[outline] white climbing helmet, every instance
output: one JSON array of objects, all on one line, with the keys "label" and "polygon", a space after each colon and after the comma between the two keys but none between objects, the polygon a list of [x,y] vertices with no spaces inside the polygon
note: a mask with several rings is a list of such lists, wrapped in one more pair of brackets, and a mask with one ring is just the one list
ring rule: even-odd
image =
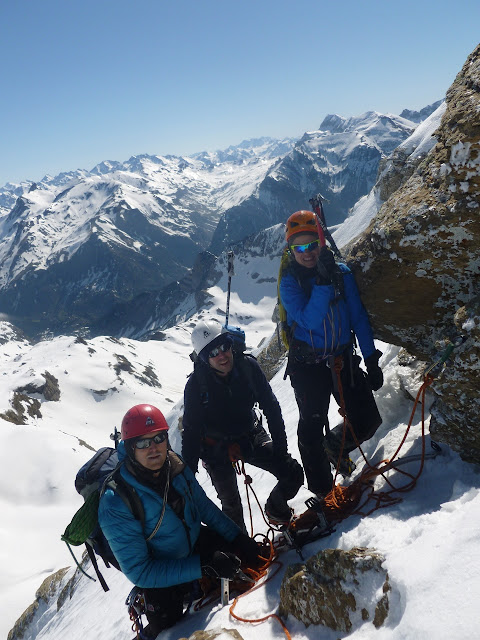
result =
[{"label": "white climbing helmet", "polygon": [[228,332],[219,321],[214,318],[210,318],[205,320],[200,320],[195,327],[192,332],[191,338],[193,347],[198,356],[200,352],[213,341],[221,335]]}]

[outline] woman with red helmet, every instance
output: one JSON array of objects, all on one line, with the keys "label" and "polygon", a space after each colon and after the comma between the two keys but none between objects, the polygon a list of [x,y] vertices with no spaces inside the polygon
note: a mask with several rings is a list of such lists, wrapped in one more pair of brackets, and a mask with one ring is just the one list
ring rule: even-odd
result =
[{"label": "woman with red helmet", "polygon": [[133,407],[124,415],[121,427],[122,439],[118,446],[121,477],[136,491],[142,502],[145,516],[143,525],[130,511],[118,493],[109,487],[101,496],[98,514],[100,526],[123,572],[136,586],[143,589],[148,625],[142,632],[146,638],[155,638],[160,631],[175,624],[182,616],[184,597],[190,590],[193,582],[205,575],[232,578],[237,573],[242,560],[250,564],[257,562],[257,545],[208,498],[190,470],[168,444],[168,425],[161,411],[153,405],[141,404]]}]

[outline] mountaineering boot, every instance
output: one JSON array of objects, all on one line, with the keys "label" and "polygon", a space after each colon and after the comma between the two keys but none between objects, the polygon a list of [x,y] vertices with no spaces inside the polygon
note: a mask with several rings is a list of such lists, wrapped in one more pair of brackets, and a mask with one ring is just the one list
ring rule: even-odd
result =
[{"label": "mountaineering boot", "polygon": [[356,468],[356,465],[353,461],[348,454],[343,454],[339,460],[339,454],[329,444],[325,443],[324,448],[328,459],[331,465],[336,469],[338,465],[338,471],[342,476],[347,477],[351,475]]},{"label": "mountaineering boot", "polygon": [[270,497],[265,504],[265,514],[270,524],[276,526],[281,527],[285,527],[289,525],[292,519],[293,515],[293,509],[290,508],[286,502],[285,505],[276,504],[275,505]]},{"label": "mountaineering boot", "polygon": [[337,461],[332,463],[336,469],[338,464],[338,471],[342,476],[347,477],[351,475],[356,468],[356,465],[351,458],[347,455],[342,457],[338,463],[338,458]]}]

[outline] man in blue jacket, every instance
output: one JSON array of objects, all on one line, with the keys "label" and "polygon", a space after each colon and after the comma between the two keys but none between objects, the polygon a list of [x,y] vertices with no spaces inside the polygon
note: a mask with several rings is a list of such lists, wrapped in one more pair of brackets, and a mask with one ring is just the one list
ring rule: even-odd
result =
[{"label": "man in blue jacket", "polygon": [[[309,211],[297,211],[288,218],[286,226],[289,262],[281,277],[279,288],[281,302],[286,311],[289,330],[289,354],[287,370],[295,395],[299,410],[298,438],[299,448],[309,489],[321,499],[333,488],[330,461],[335,467],[339,460],[344,422],[329,430],[328,417],[329,400],[332,393],[345,415],[348,425],[343,453],[346,457],[360,443],[371,437],[382,422],[372,392],[383,385],[383,375],[378,363],[381,352],[375,349],[372,330],[352,273],[345,264],[336,264],[333,254],[325,245],[324,240],[319,234],[314,213]],[[356,337],[367,369],[367,374],[358,366],[361,358],[353,352],[354,333]],[[343,391],[344,405],[343,409],[339,390]],[[341,368],[338,381],[335,365]]]},{"label": "man in blue jacket", "polygon": [[192,582],[206,575],[231,579],[237,574],[241,560],[254,564],[257,560],[257,545],[208,498],[191,471],[168,446],[168,425],[159,409],[151,405],[143,404],[132,407],[123,418],[121,429],[122,440],[118,448],[120,460],[124,461],[120,471],[122,478],[135,489],[143,504],[145,519],[143,524],[135,518],[118,494],[108,488],[101,497],[98,513],[100,526],[123,572],[131,582],[143,590],[146,606],[146,615],[149,623],[144,632],[145,637],[155,638],[161,630],[173,625],[182,617],[184,596],[189,592]]},{"label": "man in blue jacket", "polygon": [[[237,475],[231,463],[238,459],[269,472],[277,479],[277,483],[271,492],[265,506],[266,514],[272,524],[289,524],[292,513],[287,501],[295,496],[303,482],[303,471],[301,466],[288,452],[285,428],[279,404],[263,372],[255,359],[247,355],[232,352],[233,338],[214,317],[198,322],[192,333],[192,344],[198,356],[194,372],[190,377],[185,388],[182,443],[182,457],[195,473],[201,458],[216,490],[224,512],[246,532],[242,505],[237,483]],[[263,427],[254,410],[256,402],[267,419],[270,436]]]}]

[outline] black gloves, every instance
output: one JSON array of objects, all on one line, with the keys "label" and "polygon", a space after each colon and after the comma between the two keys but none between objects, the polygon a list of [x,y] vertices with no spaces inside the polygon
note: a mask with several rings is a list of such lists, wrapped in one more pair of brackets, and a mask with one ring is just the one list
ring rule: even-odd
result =
[{"label": "black gloves", "polygon": [[317,279],[317,284],[324,284],[331,281],[336,267],[335,259],[333,252],[326,246],[322,246],[317,262],[317,270],[318,274]]},{"label": "black gloves", "polygon": [[378,361],[382,354],[379,350],[377,350],[365,359],[365,365],[367,369],[367,380],[372,390],[376,391],[382,387],[383,383],[383,374],[381,369],[378,364]]},{"label": "black gloves", "polygon": [[258,563],[259,546],[254,540],[244,533],[240,533],[234,541],[233,543],[235,551],[245,565],[251,568],[255,568]]},{"label": "black gloves", "polygon": [[215,578],[225,578],[231,580],[235,577],[240,567],[241,562],[238,557],[231,553],[220,551],[215,551],[208,559],[201,559],[202,574]]}]

